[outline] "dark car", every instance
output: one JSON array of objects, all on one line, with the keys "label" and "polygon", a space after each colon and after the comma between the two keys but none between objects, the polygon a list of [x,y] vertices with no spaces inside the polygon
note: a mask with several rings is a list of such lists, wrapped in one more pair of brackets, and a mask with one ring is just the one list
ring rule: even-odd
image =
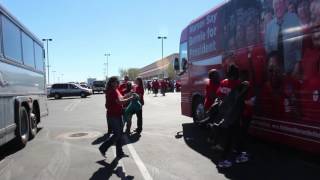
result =
[{"label": "dark car", "polygon": [[72,83],[60,83],[58,84],[53,84],[50,90],[49,98],[50,97],[54,97],[55,99],[59,99],[63,97],[78,96],[82,97],[80,98],[85,98],[90,95],[92,94],[92,90],[88,89],[89,88],[84,88],[79,85]]},{"label": "dark car", "polygon": [[101,92],[103,93],[105,91],[106,81],[94,81],[92,84],[92,90],[93,94],[96,92]]}]

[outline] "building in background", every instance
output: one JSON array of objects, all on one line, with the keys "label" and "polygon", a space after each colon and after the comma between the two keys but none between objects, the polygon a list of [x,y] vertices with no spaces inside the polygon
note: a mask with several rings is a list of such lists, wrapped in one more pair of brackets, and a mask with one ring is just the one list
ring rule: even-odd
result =
[{"label": "building in background", "polygon": [[146,80],[149,80],[155,78],[168,78],[175,79],[175,75],[176,75],[173,67],[174,59],[179,57],[179,53],[175,53],[163,58],[163,61],[162,59],[158,60],[153,63],[146,66],[140,69],[140,71],[139,76]]}]

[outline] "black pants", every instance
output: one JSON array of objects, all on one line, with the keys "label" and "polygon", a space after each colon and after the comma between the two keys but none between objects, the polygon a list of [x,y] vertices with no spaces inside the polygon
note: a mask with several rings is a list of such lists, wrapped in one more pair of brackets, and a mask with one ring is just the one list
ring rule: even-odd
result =
[{"label": "black pants", "polygon": [[[137,122],[137,131],[140,133],[142,130],[143,123],[142,112],[142,108],[140,111],[136,112]],[[126,131],[129,132],[131,128],[132,122],[132,116],[128,121],[126,127]]]},{"label": "black pants", "polygon": [[239,153],[242,152],[247,151],[248,137],[248,130],[250,126],[251,120],[251,118],[245,118],[243,117],[241,126],[238,128],[236,134],[237,132],[236,139],[235,150],[239,152]]},{"label": "black pants", "polygon": [[236,144],[236,137],[239,131],[240,126],[236,125],[232,125],[234,126],[229,126],[231,127],[221,129],[220,133],[222,134],[218,135],[223,139],[221,139],[224,143],[224,151],[222,153],[222,159],[230,159],[232,154],[232,150],[233,150]]},{"label": "black pants", "polygon": [[106,117],[108,130],[107,133],[110,134],[112,133],[112,129],[110,119],[107,117],[109,116]]},{"label": "black pants", "polygon": [[121,116],[119,117],[109,117],[108,119],[111,125],[111,128],[113,132],[113,135],[107,140],[103,143],[102,143],[100,147],[99,147],[102,152],[106,152],[112,145],[116,144],[116,154],[119,155],[123,154],[122,145],[123,126],[122,116],[121,118]]}]

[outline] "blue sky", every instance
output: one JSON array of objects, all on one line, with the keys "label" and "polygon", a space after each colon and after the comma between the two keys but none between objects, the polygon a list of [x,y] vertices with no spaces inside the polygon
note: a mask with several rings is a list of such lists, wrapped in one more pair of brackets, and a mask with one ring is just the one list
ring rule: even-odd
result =
[{"label": "blue sky", "polygon": [[111,53],[109,60],[109,75],[118,75],[119,68],[142,67],[156,60],[161,58],[161,41],[157,39],[157,35],[164,35],[169,37],[164,44],[164,54],[168,55],[172,53],[178,52],[180,34],[183,28],[189,24],[191,20],[201,15],[224,0],[94,0],[90,1],[86,0],[17,0],[0,0],[1,4],[5,7],[39,38],[52,38],[55,40],[49,44],[49,55],[51,66],[50,71],[56,71],[55,76],[55,82],[62,73],[64,81],[85,81],[88,77],[103,78],[103,71],[106,58],[104,55],[106,52]]}]

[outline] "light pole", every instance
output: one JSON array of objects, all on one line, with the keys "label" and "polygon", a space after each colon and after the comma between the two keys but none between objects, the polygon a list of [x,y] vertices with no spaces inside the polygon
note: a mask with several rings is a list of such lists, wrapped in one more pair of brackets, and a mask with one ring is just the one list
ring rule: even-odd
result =
[{"label": "light pole", "polygon": [[48,78],[48,84],[50,84],[50,72],[49,57],[49,48],[48,50],[49,46],[48,44],[50,43],[48,42],[54,40],[50,38],[48,39],[42,39],[42,41],[46,42],[47,52],[47,57],[46,55],[47,60],[47,64]]},{"label": "light pole", "polygon": [[64,74],[61,74],[61,83],[63,83],[63,78]]},{"label": "light pole", "polygon": [[109,77],[108,74],[108,58],[112,55],[110,53],[106,53],[104,54],[106,57],[106,64],[107,76],[105,77]]},{"label": "light pole", "polygon": [[[163,41],[168,38],[165,36],[158,36],[158,39],[161,39],[162,49],[162,57],[161,62],[162,60],[162,65],[164,66],[163,57],[163,48],[164,50],[163,45]],[[164,69],[163,70],[163,79],[165,75],[165,73]],[[163,67],[161,68],[165,68]]]},{"label": "light pole", "polygon": [[52,71],[53,75],[53,83],[55,83],[55,75],[56,71]]}]

